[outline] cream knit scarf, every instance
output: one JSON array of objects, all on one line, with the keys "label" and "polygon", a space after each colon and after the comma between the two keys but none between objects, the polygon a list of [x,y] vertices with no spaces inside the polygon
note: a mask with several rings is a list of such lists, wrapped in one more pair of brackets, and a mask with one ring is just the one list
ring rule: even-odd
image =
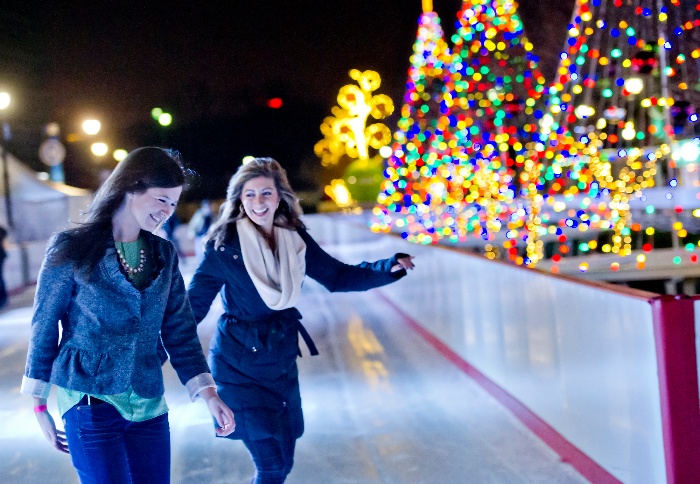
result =
[{"label": "cream knit scarf", "polygon": [[306,266],[305,261],[306,245],[301,237],[296,231],[277,227],[273,227],[277,250],[273,253],[266,241],[247,216],[236,222],[240,241],[242,254],[245,267],[262,299],[269,308],[276,310],[281,310],[295,306],[300,296],[302,283],[305,275]]}]

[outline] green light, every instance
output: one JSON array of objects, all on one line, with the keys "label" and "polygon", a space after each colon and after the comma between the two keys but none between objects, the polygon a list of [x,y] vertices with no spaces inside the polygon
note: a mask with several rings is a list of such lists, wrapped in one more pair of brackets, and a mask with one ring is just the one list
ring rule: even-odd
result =
[{"label": "green light", "polygon": [[427,113],[429,110],[429,109],[428,105],[424,104],[420,107],[420,109],[423,113]]},{"label": "green light", "polygon": [[611,51],[611,57],[616,58],[617,58],[621,57],[622,53],[620,49],[616,48]]},{"label": "green light", "polygon": [[690,252],[692,252],[694,250],[695,246],[693,243],[688,243],[685,245],[685,249]]},{"label": "green light", "polygon": [[579,244],[579,251],[582,252],[587,252],[591,249],[590,248],[587,243],[584,242]]},{"label": "green light", "polygon": [[602,92],[602,96],[606,98],[608,98],[612,97],[614,93],[613,93],[612,89],[608,88],[605,88]]},{"label": "green light", "polygon": [[621,234],[624,236],[629,236],[631,233],[631,231],[629,227],[626,227],[622,229]]},{"label": "green light", "polygon": [[645,137],[644,133],[642,131],[638,131],[636,135],[636,138],[639,140],[643,140]]},{"label": "green light", "polygon": [[154,120],[158,120],[159,116],[163,113],[163,110],[160,108],[156,107],[152,109],[151,114]]},{"label": "green light", "polygon": [[158,123],[162,126],[167,126],[171,125],[172,121],[172,115],[168,113],[164,112],[158,117]]},{"label": "green light", "polygon": [[645,212],[648,214],[653,214],[655,211],[655,207],[651,205],[645,207]]},{"label": "green light", "polygon": [[681,264],[682,260],[680,256],[675,256],[673,259],[673,263],[677,265]]},{"label": "green light", "polygon": [[585,62],[585,60],[583,56],[578,56],[576,60],[576,64],[580,66],[584,64]]}]

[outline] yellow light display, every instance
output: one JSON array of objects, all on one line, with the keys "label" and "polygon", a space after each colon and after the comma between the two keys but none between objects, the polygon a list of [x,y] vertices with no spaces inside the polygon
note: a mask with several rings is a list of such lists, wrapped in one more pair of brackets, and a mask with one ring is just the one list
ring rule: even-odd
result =
[{"label": "yellow light display", "polygon": [[380,149],[391,142],[391,133],[388,127],[381,123],[375,123],[367,126],[367,120],[370,116],[376,119],[382,119],[390,115],[394,109],[393,101],[387,96],[382,94],[371,94],[381,85],[381,78],[377,72],[369,70],[362,72],[353,68],[349,74],[352,79],[356,81],[358,85],[351,84],[342,87],[339,91],[337,99],[339,106],[332,109],[333,116],[325,118],[320,130],[325,137],[314,146],[314,151],[321,160],[323,167],[337,164],[343,155],[353,158],[364,159],[369,159],[368,148]]}]

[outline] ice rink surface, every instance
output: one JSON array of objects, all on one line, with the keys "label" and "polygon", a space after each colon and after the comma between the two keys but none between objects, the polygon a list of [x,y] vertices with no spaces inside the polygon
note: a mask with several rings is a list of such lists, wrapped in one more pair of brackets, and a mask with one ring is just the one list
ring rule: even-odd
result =
[{"label": "ice rink surface", "polygon": [[[328,483],[360,484],[431,483],[579,483],[587,482],[483,389],[414,332],[375,290],[364,293],[330,293],[307,277],[301,302],[298,307],[304,316],[303,323],[315,341],[321,354],[312,358],[302,341],[303,358],[299,359],[301,387],[307,432],[297,443],[294,468],[287,481],[291,484]],[[30,330],[32,290],[12,298],[11,305],[0,313],[0,387],[5,398],[0,400],[0,483],[57,484],[78,482],[69,457],[50,448],[33,417],[31,398],[19,394]],[[248,483],[254,470],[246,449],[240,442],[214,438],[210,416],[201,400],[192,404],[168,363],[165,368],[167,401],[170,408],[173,483]],[[199,330],[205,350],[221,309],[218,298]],[[181,265],[186,282],[195,270],[191,260]],[[52,392],[48,407],[58,421],[55,396]]]}]

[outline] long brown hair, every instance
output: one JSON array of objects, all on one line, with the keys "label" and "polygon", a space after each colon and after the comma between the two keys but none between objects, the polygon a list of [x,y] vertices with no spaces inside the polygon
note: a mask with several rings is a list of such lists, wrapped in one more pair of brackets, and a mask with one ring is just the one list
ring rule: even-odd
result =
[{"label": "long brown hair", "polygon": [[73,261],[79,270],[89,275],[97,263],[104,255],[112,235],[112,217],[121,205],[127,193],[142,193],[151,188],[174,188],[185,184],[188,173],[176,151],[155,147],[144,147],[133,150],[125,159],[120,162],[96,193],[92,202],[86,213],[86,220],[77,227],[62,232],[52,250],[46,257],[49,262],[59,264],[68,261]]},{"label": "long brown hair", "polygon": [[250,180],[259,177],[265,177],[274,180],[275,186],[280,198],[280,203],[275,212],[273,225],[289,229],[306,228],[301,220],[302,212],[298,198],[293,191],[289,183],[286,172],[278,162],[271,158],[255,158],[238,168],[230,180],[227,190],[226,200],[220,210],[220,215],[218,219],[211,227],[204,239],[204,243],[210,240],[214,240],[216,249],[231,237],[236,221],[247,216],[243,210],[241,196],[244,185]]}]

